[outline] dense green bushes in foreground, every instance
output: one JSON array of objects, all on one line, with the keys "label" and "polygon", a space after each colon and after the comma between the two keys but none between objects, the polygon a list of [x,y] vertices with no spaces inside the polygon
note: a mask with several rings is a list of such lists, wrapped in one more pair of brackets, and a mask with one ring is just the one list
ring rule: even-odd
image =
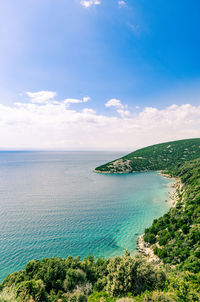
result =
[{"label": "dense green bushes in foreground", "polygon": [[68,257],[67,259],[58,259],[54,258],[32,261],[27,264],[24,270],[10,275],[2,283],[0,301],[24,301],[22,302],[30,301],[47,302],[60,301],[83,302],[88,301],[92,302],[103,301],[109,302],[122,301],[199,301],[200,297],[198,293],[200,290],[200,274],[186,273],[175,271],[166,272],[164,268],[148,262],[141,256],[137,255],[133,257],[128,252],[123,256],[111,258],[107,260],[103,259],[95,260],[92,256],[84,259]]},{"label": "dense green bushes in foreground", "polygon": [[62,299],[61,301],[86,301],[88,296],[95,291],[105,291],[111,297],[116,297],[130,294],[135,295],[142,293],[146,290],[159,289],[163,289],[167,277],[160,267],[155,267],[140,256],[132,257],[128,252],[124,256],[111,258],[107,260],[103,259],[96,260],[91,256],[81,261],[79,257],[77,258],[68,257],[67,259],[56,259],[54,258],[32,261],[28,263],[23,271],[9,275],[2,283],[2,290],[13,289],[16,296],[17,301],[28,301],[32,298],[36,301],[56,301]]},{"label": "dense green bushes in foreground", "polygon": [[107,259],[96,259],[92,256],[85,258],[81,261],[80,257],[74,258],[70,256],[67,259],[55,258],[31,261],[27,264],[24,270],[12,274],[7,277],[0,286],[0,302],[5,302],[9,301],[14,302],[31,302],[83,302],[87,301],[92,302],[103,302],[165,301],[183,302],[192,301],[200,301],[200,181],[200,159],[180,164],[169,168],[167,172],[172,175],[181,179],[183,186],[179,193],[179,199],[177,205],[162,217],[154,221],[151,227],[145,230],[144,240],[153,246],[154,251],[162,260],[161,264],[151,263],[140,255],[131,256],[127,251],[124,256]]}]

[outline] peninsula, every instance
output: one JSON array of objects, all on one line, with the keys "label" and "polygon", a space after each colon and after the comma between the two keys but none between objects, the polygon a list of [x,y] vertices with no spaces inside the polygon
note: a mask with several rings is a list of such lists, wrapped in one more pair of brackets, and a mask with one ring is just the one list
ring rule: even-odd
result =
[{"label": "peninsula", "polygon": [[193,160],[200,157],[200,138],[193,139],[189,139],[181,140],[158,144],[140,149],[133,152],[125,156],[95,168],[93,172],[102,173],[128,173],[149,171],[162,170],[167,170],[175,166],[178,166],[186,161]]}]

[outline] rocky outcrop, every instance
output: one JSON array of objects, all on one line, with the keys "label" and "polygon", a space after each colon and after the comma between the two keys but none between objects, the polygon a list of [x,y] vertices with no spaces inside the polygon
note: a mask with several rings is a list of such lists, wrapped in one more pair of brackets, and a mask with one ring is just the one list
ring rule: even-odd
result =
[{"label": "rocky outcrop", "polygon": [[153,261],[160,262],[160,260],[154,253],[151,245],[150,244],[145,242],[143,236],[144,235],[142,235],[138,237],[137,244],[137,250],[145,256],[147,256],[149,259],[149,261]]},{"label": "rocky outcrop", "polygon": [[101,170],[95,169],[94,172],[99,173],[104,173],[109,174],[113,173],[122,174],[134,172],[132,171],[132,167],[130,165],[130,160],[123,159],[119,159],[115,161],[114,161],[107,165],[107,168],[109,168],[109,170]]}]

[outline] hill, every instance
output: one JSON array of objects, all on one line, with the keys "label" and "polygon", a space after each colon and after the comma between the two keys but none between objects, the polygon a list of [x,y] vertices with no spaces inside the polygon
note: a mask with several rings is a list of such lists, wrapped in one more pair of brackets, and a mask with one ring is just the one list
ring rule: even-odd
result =
[{"label": "hill", "polygon": [[177,166],[187,161],[195,159],[200,157],[200,137],[195,139],[188,139],[176,141],[169,142],[155,145],[140,149],[129,154],[121,158],[115,160],[99,167],[95,168],[94,172],[105,173],[126,173],[147,171],[154,170],[166,170],[172,167],[176,164]]}]

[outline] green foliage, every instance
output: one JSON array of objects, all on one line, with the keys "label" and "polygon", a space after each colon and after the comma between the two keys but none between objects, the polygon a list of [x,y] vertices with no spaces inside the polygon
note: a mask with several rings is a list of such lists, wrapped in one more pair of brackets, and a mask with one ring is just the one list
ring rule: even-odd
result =
[{"label": "green foliage", "polygon": [[69,269],[66,274],[66,277],[63,284],[63,287],[66,292],[68,291],[72,291],[76,286],[78,284],[82,284],[86,283],[86,275],[83,271],[79,269],[77,270],[73,269]]},{"label": "green foliage", "polygon": [[166,277],[163,271],[154,267],[152,264],[146,262],[144,258],[140,256],[133,257],[126,252],[125,256],[111,258],[108,265],[107,287],[106,285],[107,292],[111,295],[115,297],[130,293],[134,295],[141,293],[148,289],[162,288],[164,284]]},{"label": "green foliage", "polygon": [[33,298],[35,302],[44,301],[44,302],[47,301],[47,296],[44,289],[44,285],[42,281],[43,280],[33,280],[29,281],[24,281],[20,283],[16,286],[16,297],[21,298],[19,299],[25,302],[26,301],[28,302],[31,298],[31,297]]},{"label": "green foliage", "polygon": [[200,143],[200,139],[198,138],[196,139],[189,139],[183,140],[164,143],[151,146],[135,151],[117,160],[121,162],[116,165],[116,160],[95,168],[95,171],[117,173],[126,171],[127,172],[158,170],[168,170],[176,164],[177,166],[187,161],[195,159],[200,157],[200,149],[199,147]]},{"label": "green foliage", "polygon": [[195,301],[200,301],[200,273],[196,274],[187,272],[182,272],[176,271],[170,274],[169,273],[168,281],[168,285],[167,290],[173,292],[175,297],[176,297],[177,301],[182,301],[186,302]]},{"label": "green foliage", "polygon": [[148,233],[144,235],[144,238],[145,242],[148,242],[152,244],[156,242],[156,237],[154,233]]},{"label": "green foliage", "polygon": [[16,294],[15,289],[12,285],[11,287],[7,287],[0,290],[0,302],[16,302]]},{"label": "green foliage", "polygon": [[[15,292],[17,301],[29,301],[32,297],[35,302],[40,301],[56,301],[60,299],[64,301],[73,301],[84,302],[91,293],[94,293],[90,297],[90,301],[98,300],[103,297],[104,300],[110,302],[114,301],[113,297],[128,295],[128,294],[135,295],[151,289],[164,288],[166,277],[165,273],[159,268],[148,262],[140,255],[132,256],[127,251],[124,256],[115,257],[108,260],[99,259],[95,261],[94,258],[89,257],[84,259],[68,257],[67,259],[58,259],[54,258],[32,261],[27,264],[24,271],[10,275],[2,282],[2,289],[9,287],[12,281],[15,288]],[[95,288],[99,288],[99,284],[103,285],[104,294],[95,292]],[[19,273],[20,278],[16,277]],[[13,280],[15,275],[16,281]]]},{"label": "green foliage", "polygon": [[89,294],[90,294],[93,288],[101,288],[105,286],[105,280],[107,273],[107,262],[109,261],[102,258],[95,260],[93,256],[89,256],[81,261],[80,257],[74,258],[70,256],[66,259],[58,258],[52,258],[40,260],[33,260],[28,263],[23,271],[16,272],[6,277],[1,286],[2,290],[8,287],[15,286],[15,292],[16,296],[19,301],[25,301],[31,297],[36,301],[57,301],[56,299],[62,298],[66,301],[75,301],[84,302]]},{"label": "green foliage", "polygon": [[171,293],[167,292],[162,292],[157,290],[155,291],[147,291],[143,294],[136,297],[133,301],[136,302],[145,302],[152,301],[156,302],[160,301],[165,302],[177,302],[177,300],[172,296],[175,296]]},{"label": "green foliage", "polygon": [[155,241],[151,239],[156,237],[156,243],[157,241],[162,248],[154,247],[154,253],[166,263],[178,264],[181,269],[191,271],[196,273],[200,271],[200,248],[199,244],[200,240],[200,198],[199,194],[200,188],[200,159],[196,159],[196,160],[184,163],[178,167],[171,168],[169,172],[172,176],[180,177],[182,182],[184,185],[183,189],[179,191],[179,197],[180,199],[175,208],[172,208],[167,215],[166,213],[164,216],[153,222],[152,226],[145,230],[144,240],[152,245]]},{"label": "green foliage", "polygon": [[94,292],[93,294],[89,296],[88,301],[89,302],[114,302],[117,300],[111,297],[105,292]]}]

